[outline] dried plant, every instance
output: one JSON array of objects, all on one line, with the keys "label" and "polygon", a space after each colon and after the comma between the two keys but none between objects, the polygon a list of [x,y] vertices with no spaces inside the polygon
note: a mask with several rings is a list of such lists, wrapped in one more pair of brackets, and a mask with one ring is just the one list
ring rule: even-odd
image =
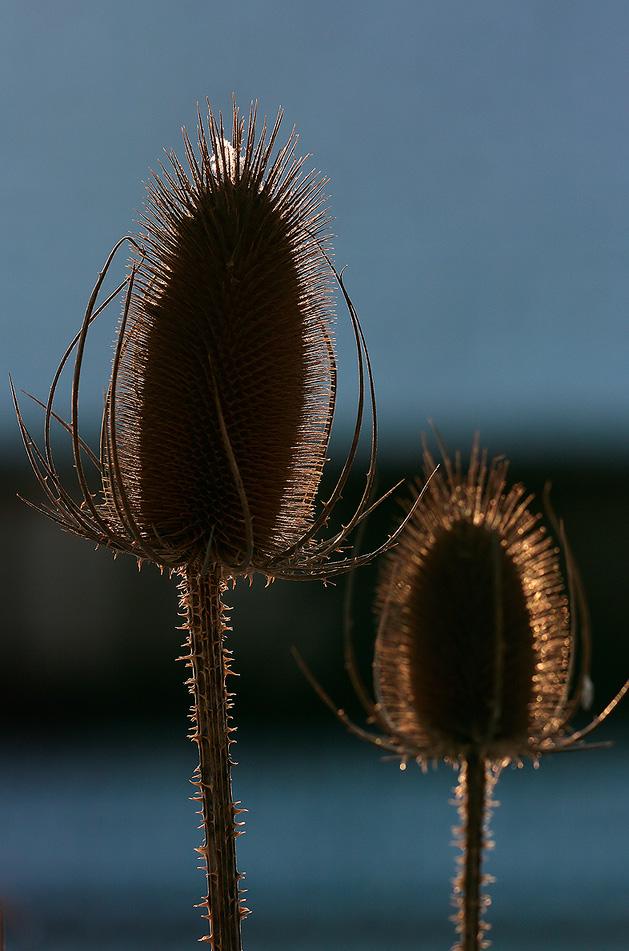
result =
[{"label": "dried plant", "polygon": [[[207,871],[209,936],[215,951],[239,950],[241,905],[235,854],[235,817],[230,778],[230,696],[224,682],[230,663],[223,643],[226,628],[221,596],[227,580],[259,571],[273,578],[328,578],[368,559],[343,555],[346,539],[371,510],[377,439],[374,388],[364,339],[354,308],[330,259],[329,218],[323,204],[324,180],[295,157],[295,132],[283,148],[275,150],[282,111],[267,139],[266,124],[257,138],[254,106],[246,129],[235,105],[231,142],[210,109],[206,128],[199,117],[197,156],[184,129],[187,171],[172,153],[169,166],[150,179],[141,235],[118,242],[94,286],[81,329],[61,360],[46,401],[43,449],[32,439],[15,404],[25,448],[48,502],[40,509],[67,531],[177,573],[188,638],[193,735],[199,749],[198,792],[205,836],[201,851]],[[316,509],[316,497],[329,440],[336,399],[336,367],[332,336],[332,291],[335,280],[347,304],[356,346],[359,380],[358,409],[353,439],[342,472],[328,502]],[[92,323],[121,292],[124,304],[104,407],[99,456],[88,448],[79,428],[79,395],[85,347]],[[372,456],[362,496],[349,522],[327,538],[320,537],[341,495],[356,456],[363,418],[366,388],[372,412]],[[80,500],[62,482],[53,455],[50,429],[56,420],[71,436]],[[125,240],[133,249],[127,278],[102,304],[97,303],[112,260]],[[64,422],[54,408],[60,376],[75,351],[70,422]],[[94,466],[100,483],[93,489],[85,469]]]},{"label": "dried plant", "polygon": [[[459,453],[453,465],[440,439],[444,473],[438,470],[424,439],[424,485],[417,488],[422,504],[416,505],[396,548],[387,555],[375,599],[378,622],[374,664],[375,703],[370,697],[356,668],[349,628],[346,624],[346,666],[369,720],[383,731],[379,735],[358,726],[334,703],[299,661],[315,688],[341,721],[357,736],[400,756],[402,769],[411,758],[423,765],[443,759],[460,770],[456,798],[462,823],[454,830],[462,851],[454,892],[459,940],[454,951],[473,951],[488,946],[482,912],[490,900],[483,894],[482,855],[489,842],[488,821],[492,806],[492,791],[504,765],[548,753],[587,747],[583,739],[602,722],[629,689],[628,680],[610,704],[583,729],[572,730],[569,723],[577,708],[590,698],[590,636],[588,615],[579,576],[562,528],[548,509],[562,547],[558,549],[530,505],[533,499],[520,484],[506,489],[507,461],[498,457],[488,466],[486,452],[480,453],[475,439],[468,472],[464,474]],[[559,555],[564,554],[568,594],[560,570]]]}]

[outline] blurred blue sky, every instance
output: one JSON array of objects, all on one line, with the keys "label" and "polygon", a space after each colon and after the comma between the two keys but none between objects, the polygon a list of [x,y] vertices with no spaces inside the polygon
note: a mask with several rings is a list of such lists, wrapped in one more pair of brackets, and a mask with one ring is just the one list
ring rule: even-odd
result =
[{"label": "blurred blue sky", "polygon": [[[329,176],[337,265],[349,265],[345,278],[364,325],[376,374],[384,449],[413,445],[431,416],[449,439],[468,443],[476,427],[500,451],[532,447],[586,461],[627,459],[629,452],[629,113],[629,4],[623,1],[391,0],[386,4],[368,0],[233,0],[229,3],[194,0],[99,0],[4,0],[0,12],[2,223],[0,238],[2,353],[0,400],[0,440],[6,449],[19,445],[6,383],[9,369],[18,386],[44,397],[59,358],[78,327],[94,280],[116,238],[129,231],[145,196],[143,182],[168,147],[182,154],[180,126],[195,130],[197,100],[230,113],[232,92],[245,112],[253,98],[264,115],[285,107],[285,135],[296,124],[301,152],[313,153],[312,164]],[[99,414],[118,311],[115,306],[93,340],[102,361],[88,368],[83,405],[86,423]],[[342,377],[340,422],[349,423],[354,402],[350,341],[344,323],[338,334]]]}]

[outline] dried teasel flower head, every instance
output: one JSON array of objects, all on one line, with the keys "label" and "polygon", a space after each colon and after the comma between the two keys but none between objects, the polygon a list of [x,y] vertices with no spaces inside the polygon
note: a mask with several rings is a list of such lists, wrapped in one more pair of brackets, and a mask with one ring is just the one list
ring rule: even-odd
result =
[{"label": "dried teasel flower head", "polygon": [[[316,683],[317,690],[354,733],[406,759],[464,761],[472,753],[486,761],[500,763],[574,747],[609,714],[629,688],[629,681],[599,716],[583,729],[573,732],[568,724],[579,705],[586,706],[591,691],[589,616],[576,567],[561,527],[548,509],[562,547],[558,548],[531,507],[533,499],[521,484],[506,488],[508,461],[500,457],[488,464],[486,451],[481,454],[475,439],[468,471],[464,473],[458,452],[453,464],[439,439],[443,462],[438,470],[424,439],[424,485],[397,545],[386,557],[376,595],[377,632],[374,665],[375,704],[369,697],[356,669],[351,645],[346,632],[346,660],[349,673],[370,720],[383,731],[381,736],[361,729],[340,712]],[[566,565],[567,588],[560,569],[561,554]]]},{"label": "dried teasel flower head", "polygon": [[[304,159],[295,158],[295,133],[276,151],[281,112],[268,138],[265,124],[257,137],[255,105],[246,126],[235,105],[230,142],[211,110],[205,127],[199,115],[198,156],[184,130],[187,169],[170,153],[170,166],[151,178],[141,234],[131,239],[132,253],[123,310],[103,417],[100,459],[90,453],[79,433],[78,409],[81,368],[89,327],[113,297],[96,306],[102,283],[121,242],[114,248],[92,294],[81,329],[57,370],[46,407],[44,450],[38,450],[17,411],[27,452],[49,500],[48,513],[67,530],[166,567],[204,572],[209,566],[220,566],[225,577],[261,570],[270,576],[324,577],[349,568],[353,561],[338,555],[348,534],[367,513],[373,481],[377,432],[373,417],[371,464],[363,496],[349,524],[325,541],[317,537],[340,496],[356,454],[363,415],[366,380],[373,412],[375,402],[369,362],[356,312],[330,260],[329,218],[323,203],[324,178],[304,171]],[[326,454],[335,405],[336,369],[332,337],[332,284],[338,282],[350,314],[358,356],[360,393],[354,438],[341,477],[327,504],[315,514],[315,499]],[[60,481],[52,455],[50,431],[59,376],[76,347],[70,431],[82,502],[76,503]],[[83,464],[87,458],[99,468],[101,500],[89,487]]]},{"label": "dried teasel flower head", "polygon": [[[571,641],[568,605],[554,543],[529,508],[531,499],[520,484],[505,490],[507,460],[494,460],[489,469],[475,442],[469,469],[464,475],[458,455],[454,467],[444,451],[444,475],[437,471],[393,558],[388,559],[377,593],[380,623],[376,646],[376,685],[383,710],[395,733],[418,749],[435,749],[441,757],[456,759],[472,747],[481,750],[487,758],[498,759],[536,749],[560,733],[565,720]],[[425,467],[435,468],[431,454],[425,450]]]},{"label": "dried teasel flower head", "polygon": [[[473,750],[485,759],[498,762],[571,747],[599,723],[619,700],[621,695],[583,730],[571,733],[568,721],[589,693],[590,636],[586,609],[577,570],[560,526],[556,524],[562,548],[558,549],[530,505],[534,498],[519,484],[506,488],[507,461],[500,457],[487,464],[487,453],[479,454],[477,437],[467,473],[463,472],[459,453],[453,465],[442,444],[443,468],[434,475],[396,550],[388,556],[377,593],[380,622],[376,645],[375,684],[383,716],[392,735],[417,757],[462,760]],[[425,477],[429,477],[436,465],[425,444]],[[561,550],[567,567],[567,590],[559,567]]]}]

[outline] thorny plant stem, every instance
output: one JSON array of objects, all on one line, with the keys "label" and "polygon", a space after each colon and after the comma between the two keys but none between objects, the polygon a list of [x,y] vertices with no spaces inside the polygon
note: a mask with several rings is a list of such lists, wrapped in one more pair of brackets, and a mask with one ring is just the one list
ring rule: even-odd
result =
[{"label": "thorny plant stem", "polygon": [[221,595],[224,586],[217,568],[200,577],[190,572],[183,575],[180,587],[182,606],[186,614],[189,654],[184,657],[192,671],[188,684],[193,697],[191,738],[198,744],[199,766],[193,781],[199,791],[195,798],[201,805],[200,813],[205,837],[203,846],[197,850],[204,859],[208,892],[201,905],[206,906],[210,925],[209,934],[200,940],[210,942],[214,951],[241,951],[241,919],[244,911],[240,906],[235,844],[237,834],[231,782],[230,733],[229,716],[231,694],[227,692],[225,682],[229,669],[229,654],[223,646],[225,628]]},{"label": "thorny plant stem", "polygon": [[462,951],[477,951],[485,945],[482,940],[483,928],[481,919],[483,904],[483,898],[481,894],[482,877],[481,870],[483,853],[488,789],[486,759],[476,750],[471,750],[466,757],[461,773],[460,785],[463,798],[460,804],[460,809],[464,822],[461,845],[463,849],[461,873],[458,881],[460,918],[459,923],[461,942],[457,947]]}]

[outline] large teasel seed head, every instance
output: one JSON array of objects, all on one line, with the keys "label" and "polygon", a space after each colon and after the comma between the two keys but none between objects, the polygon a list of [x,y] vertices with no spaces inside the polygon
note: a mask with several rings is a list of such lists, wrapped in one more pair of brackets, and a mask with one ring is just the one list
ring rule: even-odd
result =
[{"label": "large teasel seed head", "polygon": [[[468,473],[464,475],[458,455],[454,467],[444,450],[443,470],[435,472],[396,549],[388,555],[376,598],[381,621],[376,645],[375,682],[378,697],[392,733],[425,755],[460,760],[472,748],[491,761],[533,753],[562,730],[565,719],[570,662],[571,636],[568,604],[555,544],[530,508],[531,498],[520,485],[505,489],[507,460],[497,459],[488,467],[485,453],[480,457],[475,443]],[[425,471],[429,477],[436,465],[426,448]]]},{"label": "large teasel seed head", "polygon": [[189,172],[171,155],[172,170],[152,178],[135,265],[134,287],[128,315],[127,343],[121,357],[116,398],[120,461],[133,514],[143,537],[168,539],[179,561],[203,563],[211,549],[210,560],[229,565],[272,558],[297,540],[309,522],[326,448],[330,393],[331,272],[324,253],[328,243],[321,191],[325,182],[317,175],[301,176],[303,160],[294,159],[294,135],[271,163],[279,120],[266,143],[264,130],[256,142],[254,110],[247,131],[235,108],[231,142],[210,111],[207,131],[199,125],[199,158],[186,137]]},{"label": "large teasel seed head", "polygon": [[[170,166],[151,178],[140,235],[121,239],[112,250],[90,296],[81,327],[56,370],[44,410],[44,445],[40,448],[25,425],[13,390],[14,402],[25,449],[48,502],[40,509],[67,531],[166,568],[202,576],[218,567],[223,580],[260,571],[269,577],[328,578],[365,563],[392,546],[403,526],[372,552],[357,556],[345,554],[350,534],[389,493],[373,502],[378,437],[375,389],[362,328],[341,276],[332,265],[323,179],[295,156],[296,134],[276,150],[282,111],[268,137],[265,123],[257,136],[255,105],[246,126],[234,104],[231,140],[226,140],[222,120],[214,117],[208,103],[209,116],[205,127],[200,116],[196,151],[184,130],[187,168],[170,152]],[[335,412],[337,371],[333,342],[333,285],[337,286],[348,311],[357,357],[358,395],[354,434],[341,471],[327,501],[315,506]],[[92,324],[122,291],[123,308],[104,407],[98,456],[80,435],[79,398],[84,357]],[[323,537],[357,458],[366,407],[371,417],[371,453],[363,493],[351,517]],[[56,422],[70,435],[80,502],[62,480],[52,450],[51,429]],[[99,298],[116,253],[127,241],[133,249],[127,277],[102,303]],[[57,413],[56,402],[61,377],[74,353],[70,421]],[[100,483],[95,491],[86,471],[88,463],[97,470]]]}]

